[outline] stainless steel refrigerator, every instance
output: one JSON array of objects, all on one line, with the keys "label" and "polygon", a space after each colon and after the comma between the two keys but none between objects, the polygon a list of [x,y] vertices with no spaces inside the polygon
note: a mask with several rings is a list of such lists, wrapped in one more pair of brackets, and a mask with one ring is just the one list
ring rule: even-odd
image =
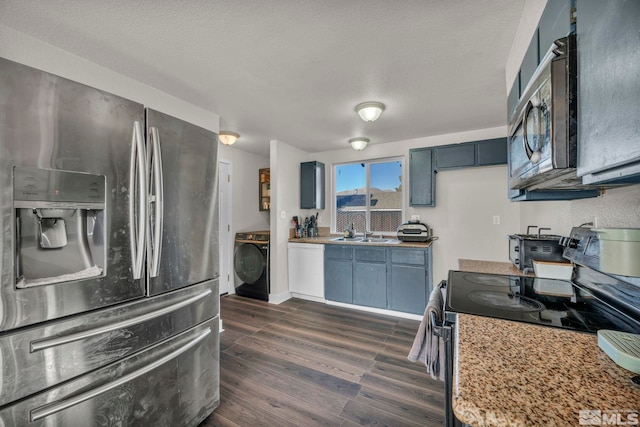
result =
[{"label": "stainless steel refrigerator", "polygon": [[0,426],[41,426],[136,425],[170,426],[197,425],[219,404],[219,342],[217,148],[217,134],[123,98],[0,58],[0,341]]}]

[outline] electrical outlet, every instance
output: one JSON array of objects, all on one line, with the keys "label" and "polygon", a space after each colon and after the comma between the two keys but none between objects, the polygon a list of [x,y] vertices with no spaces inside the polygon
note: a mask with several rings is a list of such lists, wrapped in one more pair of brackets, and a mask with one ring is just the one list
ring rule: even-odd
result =
[{"label": "electrical outlet", "polygon": [[499,225],[500,223],[500,216],[498,215],[494,215],[493,218],[493,225]]},{"label": "electrical outlet", "polygon": [[286,211],[282,210],[281,209],[280,215],[281,219],[286,219]]},{"label": "electrical outlet", "polygon": [[411,215],[411,221],[420,221],[420,215]]}]

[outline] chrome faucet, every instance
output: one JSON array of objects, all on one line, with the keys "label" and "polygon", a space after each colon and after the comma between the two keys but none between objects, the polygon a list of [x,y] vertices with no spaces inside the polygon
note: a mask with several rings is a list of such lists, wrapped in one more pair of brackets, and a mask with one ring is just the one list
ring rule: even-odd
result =
[{"label": "chrome faucet", "polygon": [[367,229],[367,222],[366,215],[361,213],[353,213],[357,216],[362,216],[364,220],[363,238],[366,239],[368,235],[372,235],[372,233],[368,232]]}]

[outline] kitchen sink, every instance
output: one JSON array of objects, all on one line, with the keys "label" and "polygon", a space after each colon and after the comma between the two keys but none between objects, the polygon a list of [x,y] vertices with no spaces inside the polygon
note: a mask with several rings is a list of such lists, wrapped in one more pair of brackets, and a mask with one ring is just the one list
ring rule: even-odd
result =
[{"label": "kitchen sink", "polygon": [[363,240],[363,238],[359,237],[347,238],[349,237],[338,237],[336,238],[332,238],[331,241],[335,241],[354,242],[362,242]]},{"label": "kitchen sink", "polygon": [[390,238],[365,238],[367,239],[363,239],[359,242],[364,243],[376,243],[395,244],[400,243],[400,241],[396,239]]},{"label": "kitchen sink", "polygon": [[371,237],[367,238],[357,237],[349,238],[341,237],[331,238],[331,241],[338,242],[366,243],[390,244],[396,244],[401,242],[397,239],[389,238],[375,238]]}]

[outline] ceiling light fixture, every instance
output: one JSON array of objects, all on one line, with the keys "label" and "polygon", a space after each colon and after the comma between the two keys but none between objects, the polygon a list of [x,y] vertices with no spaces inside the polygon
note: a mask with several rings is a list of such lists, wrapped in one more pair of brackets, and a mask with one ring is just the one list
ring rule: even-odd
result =
[{"label": "ceiling light fixture", "polygon": [[361,137],[357,137],[355,138],[349,139],[349,141],[348,141],[353,149],[359,151],[363,150],[367,145],[370,141],[368,138]]},{"label": "ceiling light fixture", "polygon": [[355,109],[361,119],[367,122],[372,122],[379,118],[379,117],[385,109],[385,105],[379,102],[372,102],[364,102],[357,105]]},{"label": "ceiling light fixture", "polygon": [[220,131],[219,134],[219,141],[226,145],[230,145],[234,144],[239,137],[239,134],[235,132],[229,131]]}]

